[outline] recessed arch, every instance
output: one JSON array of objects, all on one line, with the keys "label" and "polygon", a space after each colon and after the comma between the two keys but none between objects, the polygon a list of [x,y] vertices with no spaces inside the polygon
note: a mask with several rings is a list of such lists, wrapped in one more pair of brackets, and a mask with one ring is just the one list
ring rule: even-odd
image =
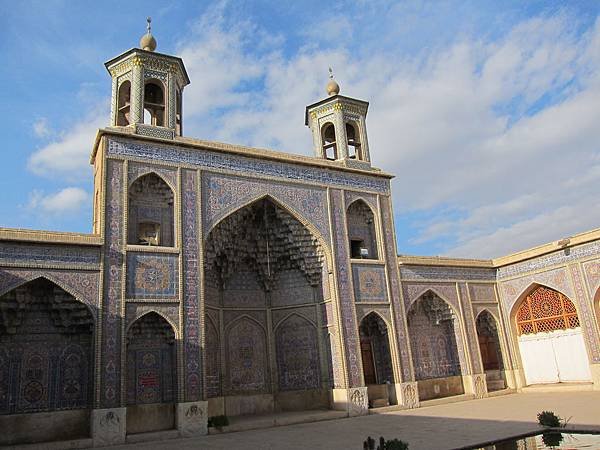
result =
[{"label": "recessed arch", "polygon": [[300,319],[305,321],[306,322],[311,326],[316,327],[317,325],[310,319],[304,315],[297,312],[293,312],[286,315],[278,321],[275,325],[273,329],[276,332],[280,325],[284,323],[287,320],[294,316],[296,316]]},{"label": "recessed arch", "polygon": [[208,241],[212,232],[215,228],[229,217],[262,200],[269,200],[289,214],[300,223],[312,234],[319,244],[324,256],[327,268],[333,267],[333,261],[330,247],[327,240],[314,224],[299,211],[288,203],[270,193],[260,193],[250,198],[242,204],[238,205],[233,209],[220,217],[208,228],[204,234],[204,242]]},{"label": "recessed arch", "polygon": [[154,170],[139,176],[130,185],[128,191],[128,227],[127,240],[128,244],[149,245],[168,247],[173,247],[175,243],[175,231],[174,227],[175,217],[175,191],[169,183]]},{"label": "recessed arch", "polygon": [[143,107],[145,114],[144,124],[158,126],[165,126],[165,94],[166,88],[164,84],[161,80],[154,78],[147,78],[144,83],[144,103]]},{"label": "recessed arch", "polygon": [[118,88],[117,105],[117,126],[126,126],[130,124],[130,114],[131,92],[131,83],[128,79],[119,84]]},{"label": "recessed arch", "polygon": [[337,140],[335,127],[333,123],[328,121],[321,125],[321,133],[322,149],[323,155],[326,159],[331,160],[337,160],[339,156],[338,151]]},{"label": "recessed arch", "polygon": [[349,242],[350,258],[363,259],[378,259],[378,240],[376,222],[376,216],[368,203],[359,198],[350,203],[346,209],[346,223]]},{"label": "recessed arch", "polygon": [[[390,340],[392,329],[388,322],[378,311],[372,310],[361,318],[359,325],[359,330],[361,353],[361,358],[363,365],[363,374],[366,386],[373,385],[380,385],[394,382],[394,378],[392,361]],[[377,401],[383,402],[380,406],[384,406],[389,404],[389,394],[386,389],[371,388],[371,392],[369,398],[371,406],[375,406]]]},{"label": "recessed arch", "polygon": [[141,312],[137,312],[135,316],[128,320],[125,332],[127,333],[134,323],[145,316],[145,315],[153,313],[159,315],[163,319],[170,325],[173,330],[174,335],[176,339],[181,339],[180,333],[177,325],[174,321],[161,311],[156,308],[150,308],[142,311]]},{"label": "recessed arch", "polygon": [[487,386],[489,391],[504,389],[506,385],[504,373],[504,360],[500,340],[500,329],[498,325],[500,323],[490,309],[484,308],[477,315],[475,321],[481,359],[486,378]]},{"label": "recessed arch", "polygon": [[67,409],[83,409],[92,407],[93,388],[95,319],[89,304],[81,301],[58,284],[43,276],[36,276],[15,286],[0,296],[0,355],[11,355],[8,360],[4,360],[0,372],[0,392],[4,393],[0,398],[0,414],[31,413]]},{"label": "recessed arch", "polygon": [[151,174],[159,178],[170,187],[173,192],[176,192],[177,190],[176,186],[166,177],[157,170],[150,167],[148,167],[143,169],[136,173],[134,177],[130,178],[128,181],[128,187],[131,187],[136,181],[145,176]]}]

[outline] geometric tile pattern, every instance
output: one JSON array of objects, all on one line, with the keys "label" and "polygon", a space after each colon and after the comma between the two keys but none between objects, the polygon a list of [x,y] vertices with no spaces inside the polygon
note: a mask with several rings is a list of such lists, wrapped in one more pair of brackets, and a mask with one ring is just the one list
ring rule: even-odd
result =
[{"label": "geometric tile pattern", "polygon": [[2,242],[0,245],[0,264],[11,264],[23,262],[29,265],[36,264],[58,264],[68,266],[72,266],[96,268],[100,265],[100,247],[87,247],[72,245],[45,245],[37,243],[28,244],[26,243],[16,243]]},{"label": "geometric tile pattern", "polygon": [[177,298],[178,272],[178,256],[174,255],[128,252],[127,257],[127,271],[126,298],[150,299],[173,298]]},{"label": "geometric tile pattern", "polygon": [[242,174],[254,174],[260,176],[270,176],[290,180],[297,180],[305,182],[312,182],[342,187],[347,187],[381,193],[389,193],[389,180],[381,178],[351,173],[343,173],[317,167],[308,167],[297,164],[273,161],[205,150],[201,151],[172,146],[142,143],[111,137],[108,146],[108,154],[118,156],[140,158],[165,162],[189,164],[209,168],[235,171]]},{"label": "geometric tile pattern", "polygon": [[352,265],[354,288],[356,302],[387,302],[387,287],[385,279],[385,266],[364,265],[354,264]]}]

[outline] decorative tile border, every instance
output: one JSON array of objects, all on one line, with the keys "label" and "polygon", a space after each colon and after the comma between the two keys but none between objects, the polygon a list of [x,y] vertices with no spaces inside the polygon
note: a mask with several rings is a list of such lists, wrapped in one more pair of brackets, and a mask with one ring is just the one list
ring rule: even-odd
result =
[{"label": "decorative tile border", "polygon": [[483,372],[482,363],[479,354],[479,346],[477,332],[473,314],[473,310],[467,289],[467,285],[464,283],[459,283],[459,290],[461,299],[461,303],[464,316],[465,330],[467,334],[468,348],[473,369],[473,374],[478,374]]},{"label": "decorative tile border", "polygon": [[585,295],[583,276],[578,264],[573,264],[569,266],[575,292],[575,297],[579,306],[578,310],[580,322],[583,324],[583,330],[592,362],[596,363],[600,363],[600,358],[599,337],[595,327],[593,318],[594,310],[590,306]]},{"label": "decorative tile border", "polygon": [[453,267],[443,266],[432,266],[400,265],[401,280],[462,280],[467,281],[482,280],[496,281],[496,269],[474,268]]},{"label": "decorative tile border", "polygon": [[358,325],[355,318],[349,266],[348,245],[346,235],[345,209],[343,203],[342,191],[332,189],[330,192],[333,227],[335,231],[334,236],[334,244],[337,264],[336,265],[340,312],[343,330],[344,342],[343,342],[346,359],[347,375],[350,387],[362,386],[362,370],[360,362],[360,345],[358,333]]},{"label": "decorative tile border", "polygon": [[526,273],[539,270],[551,266],[568,263],[591,256],[600,254],[600,240],[591,243],[573,247],[563,250],[558,250],[552,253],[538,257],[533,259],[499,268],[497,276],[499,280]]},{"label": "decorative tile border", "polygon": [[141,143],[118,138],[110,137],[108,143],[108,155],[114,156],[140,158],[176,164],[180,163],[200,166],[200,167],[233,171],[242,174],[251,174],[259,176],[270,176],[290,180],[303,181],[341,187],[348,187],[381,193],[389,193],[389,180],[378,177],[332,170],[318,167],[308,167],[298,164],[279,162],[207,150],[187,149],[181,147],[156,144]]},{"label": "decorative tile border", "polygon": [[182,204],[183,262],[183,295],[184,325],[183,336],[185,352],[184,372],[185,384],[185,398],[187,402],[202,400],[203,385],[200,346],[200,329],[199,262],[198,258],[200,254],[198,232],[199,228],[198,217],[198,183],[196,171],[188,170],[182,170]]},{"label": "decorative tile border", "polygon": [[46,245],[39,243],[26,243],[0,242],[0,265],[47,265],[76,266],[82,268],[98,268],[100,263],[100,247],[88,247],[72,245]]},{"label": "decorative tile border", "polygon": [[120,407],[121,376],[121,314],[123,267],[123,219],[124,215],[123,206],[123,162],[107,161],[106,174],[107,180],[105,222],[106,254],[105,258],[103,320],[101,350],[101,395],[100,404],[102,408]]}]

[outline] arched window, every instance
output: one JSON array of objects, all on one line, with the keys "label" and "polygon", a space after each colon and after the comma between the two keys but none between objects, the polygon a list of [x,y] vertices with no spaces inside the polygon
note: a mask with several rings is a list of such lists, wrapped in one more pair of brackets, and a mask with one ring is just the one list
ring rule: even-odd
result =
[{"label": "arched window", "polygon": [[144,123],[157,126],[164,126],[165,104],[165,99],[163,86],[161,82],[154,79],[146,80],[144,91]]},{"label": "arched window", "polygon": [[372,259],[377,259],[378,257],[374,215],[369,207],[363,200],[357,200],[348,207],[347,214],[347,226],[351,258]]},{"label": "arched window", "polygon": [[361,147],[357,125],[349,121],[346,125],[346,131],[348,147],[348,154],[349,158],[357,159],[362,160]]},{"label": "arched window", "polygon": [[125,81],[119,86],[118,101],[118,109],[117,126],[126,126],[130,124],[130,103],[131,85],[130,81]]},{"label": "arched window", "polygon": [[326,123],[322,128],[322,137],[323,153],[328,160],[334,160],[338,159],[335,129],[333,123]]},{"label": "arched window", "polygon": [[181,91],[177,91],[176,98],[176,134],[180,136],[182,135],[182,96]]},{"label": "arched window", "polygon": [[129,189],[128,232],[128,243],[131,244],[164,246],[169,247],[174,246],[174,195],[170,187],[157,174],[151,173],[138,178]]},{"label": "arched window", "polygon": [[539,286],[524,299],[517,312],[516,318],[519,335],[553,331],[555,330],[575,328],[580,326],[579,320],[576,309],[572,301],[560,292],[554,290],[543,286]]}]

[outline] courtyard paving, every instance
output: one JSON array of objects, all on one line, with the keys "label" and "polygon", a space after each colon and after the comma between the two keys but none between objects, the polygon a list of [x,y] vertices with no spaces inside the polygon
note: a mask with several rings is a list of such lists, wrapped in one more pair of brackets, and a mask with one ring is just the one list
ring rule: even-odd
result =
[{"label": "courtyard paving", "polygon": [[428,406],[413,410],[398,411],[353,418],[340,419],[208,436],[200,438],[152,442],[111,447],[115,450],[202,449],[351,449],[361,450],[363,442],[369,435],[377,439],[381,435],[388,439],[399,438],[409,443],[411,450],[447,450],[537,430],[536,413],[542,410],[552,410],[562,417],[570,419],[568,428],[580,428],[600,430],[600,391],[581,391],[577,392],[535,393],[515,394],[434,406]]}]

